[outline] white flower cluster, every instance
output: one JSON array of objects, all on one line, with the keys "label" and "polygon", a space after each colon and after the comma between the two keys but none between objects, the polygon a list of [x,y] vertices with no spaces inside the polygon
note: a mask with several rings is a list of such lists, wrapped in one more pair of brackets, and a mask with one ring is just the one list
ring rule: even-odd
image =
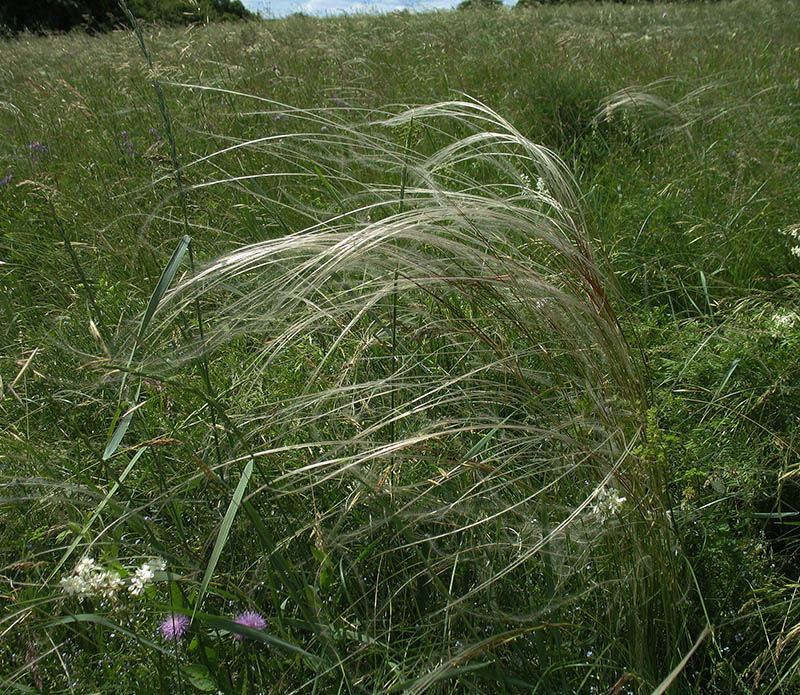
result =
[{"label": "white flower cluster", "polygon": [[63,577],[60,582],[63,590],[68,596],[76,596],[81,599],[92,596],[98,596],[103,598],[112,599],[122,584],[120,574],[113,570],[106,570],[96,565],[94,559],[86,557],[79,562],[70,576]]},{"label": "white flower cluster", "polygon": [[776,312],[771,318],[772,333],[776,336],[782,335],[785,330],[793,328],[798,324],[798,316],[795,312]]},{"label": "white flower cluster", "polygon": [[[72,573],[62,578],[60,584],[65,594],[82,599],[89,597],[98,597],[110,600],[115,599],[118,592],[123,584],[123,579],[117,571],[105,569],[97,564],[92,557],[84,557],[76,566]],[[135,571],[129,582],[128,590],[132,595],[137,596],[143,592],[145,587],[153,580],[155,572],[165,569],[165,562],[159,558],[145,563]]]},{"label": "white flower cluster", "polygon": [[145,563],[139,568],[135,572],[131,579],[128,589],[132,596],[136,596],[141,595],[148,584],[152,582],[156,571],[164,571],[166,564],[163,559],[159,558]]},{"label": "white flower cluster", "polygon": [[[783,233],[791,238],[796,241],[800,241],[800,224],[794,224],[783,230]],[[791,247],[790,251],[794,256],[800,257],[800,245],[797,244]]]},{"label": "white flower cluster", "polygon": [[619,514],[628,498],[619,495],[616,489],[603,486],[597,490],[594,500],[595,502],[591,509],[591,513],[598,517],[602,524]]}]

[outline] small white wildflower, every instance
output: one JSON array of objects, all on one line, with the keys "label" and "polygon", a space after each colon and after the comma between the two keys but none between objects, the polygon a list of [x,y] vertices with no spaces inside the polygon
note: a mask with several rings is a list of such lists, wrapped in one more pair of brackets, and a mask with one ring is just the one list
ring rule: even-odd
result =
[{"label": "small white wildflower", "polygon": [[81,576],[85,578],[95,569],[95,562],[93,558],[87,556],[81,559],[78,563],[75,568],[74,573]]},{"label": "small white wildflower", "polygon": [[[779,229],[778,231],[783,234],[795,240],[800,240],[800,224],[794,224],[789,226],[784,229]],[[795,256],[800,257],[800,246],[796,245],[790,248],[790,252]]]},{"label": "small white wildflower", "polygon": [[122,584],[122,579],[119,573],[113,570],[105,570],[96,564],[92,557],[84,557],[77,564],[72,574],[61,579],[60,583],[63,591],[69,596],[75,596],[81,599],[94,596],[98,596],[108,599],[114,599]]},{"label": "small white wildflower", "polygon": [[131,579],[130,584],[128,588],[129,593],[133,596],[140,596],[144,591],[145,585],[137,576]]},{"label": "small white wildflower", "polygon": [[111,570],[102,573],[103,575],[103,582],[98,593],[105,598],[110,599],[116,598],[116,595],[122,585],[122,577],[115,571]]},{"label": "small white wildflower", "polygon": [[92,573],[88,580],[88,582],[93,594],[108,599],[113,599],[122,582],[120,575],[115,571],[98,569]]},{"label": "small white wildflower", "polygon": [[74,596],[81,599],[91,596],[94,592],[93,583],[95,571],[95,562],[93,558],[87,556],[81,559],[77,564],[71,575],[64,576],[60,582],[63,591],[69,596]]},{"label": "small white wildflower", "polygon": [[135,571],[134,575],[131,579],[128,590],[134,596],[138,596],[142,594],[146,586],[152,582],[156,571],[163,571],[167,565],[162,558],[157,558],[145,563]]},{"label": "small white wildflower", "polygon": [[148,583],[153,580],[154,574],[154,570],[148,562],[140,568],[136,570],[135,575],[140,582],[144,584]]},{"label": "small white wildflower", "polygon": [[[74,596],[80,599],[95,596],[110,600],[115,599],[123,584],[123,580],[118,571],[104,569],[96,564],[93,558],[86,557],[79,561],[71,575],[65,576],[60,580],[61,589],[69,596]],[[137,596],[143,593],[144,589],[154,578],[156,572],[163,571],[166,566],[165,560],[156,558],[143,564],[140,568],[136,569],[128,585],[128,590],[131,595]]]},{"label": "small white wildflower", "polygon": [[64,576],[60,581],[61,589],[69,596],[76,596],[80,598],[84,598],[87,595],[90,588],[84,579],[79,575]]},{"label": "small white wildflower", "polygon": [[782,313],[778,312],[772,316],[772,322],[776,327],[783,328],[789,328],[795,325],[798,316],[792,312]]},{"label": "small white wildflower", "polygon": [[599,518],[602,524],[618,514],[622,509],[627,498],[619,495],[615,489],[604,487],[598,490],[595,496],[595,503],[591,508],[591,513]]},{"label": "small white wildflower", "polygon": [[800,224],[795,224],[790,226],[783,230],[781,230],[783,234],[787,235],[795,239],[800,239]]},{"label": "small white wildflower", "polygon": [[537,180],[536,186],[536,190],[540,193],[544,195],[548,195],[549,193],[546,184],[545,180],[540,176]]}]

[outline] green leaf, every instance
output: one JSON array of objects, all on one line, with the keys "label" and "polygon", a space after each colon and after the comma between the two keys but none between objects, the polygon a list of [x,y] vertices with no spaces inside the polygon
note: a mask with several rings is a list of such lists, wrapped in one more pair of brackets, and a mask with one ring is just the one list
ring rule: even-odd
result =
[{"label": "green leaf", "polygon": [[237,512],[240,506],[253,469],[253,460],[251,459],[246,465],[242,475],[233,494],[231,501],[224,517],[202,581],[195,605],[193,616],[197,613],[197,609],[202,605],[203,598],[224,547]]},{"label": "green leaf", "polygon": [[196,618],[216,629],[223,630],[240,635],[245,638],[274,646],[290,654],[298,656],[308,660],[314,664],[319,664],[321,660],[317,655],[313,654],[298,646],[264,631],[240,624],[230,619],[209,614],[198,613]]},{"label": "green leaf", "polygon": [[85,535],[91,526],[124,481],[142,455],[144,454],[148,447],[141,447],[136,453],[98,506],[93,512],[82,528],[76,536],[46,580],[45,584],[50,582],[67,560],[79,543],[83,541]]},{"label": "green leaf", "polygon": [[179,243],[161,276],[157,285],[153,293],[143,316],[138,335],[141,340],[157,307],[168,289],[187,250],[191,240],[191,236],[185,235]]},{"label": "green leaf", "polygon": [[[125,414],[119,422],[108,442],[103,455],[103,460],[106,460],[112,456],[119,446],[132,420],[134,409],[130,408]],[[136,400],[139,395],[139,390],[137,388]]]},{"label": "green leaf", "polygon": [[[137,340],[133,346],[127,363],[128,367],[132,364],[136,351],[137,346],[141,341],[157,308],[173,279],[191,241],[191,236],[185,235],[179,243],[161,276],[144,312],[137,336]],[[121,419],[108,442],[103,455],[103,460],[110,458],[118,448],[132,420],[135,407],[131,407]],[[138,400],[141,390],[141,382],[133,400],[134,406]],[[120,393],[124,391],[126,377],[124,377]]]},{"label": "green leaf", "polygon": [[170,585],[171,607],[175,609],[181,609],[184,607],[183,596],[179,585],[175,582],[171,582]]},{"label": "green leaf", "polygon": [[196,665],[182,666],[181,669],[193,686],[199,690],[205,692],[213,691],[217,689],[217,684],[215,679],[211,674],[209,670],[205,665]]},{"label": "green leaf", "polygon": [[91,623],[118,632],[134,639],[139,643],[159,651],[166,655],[172,655],[172,652],[160,645],[119,625],[114,623],[103,617],[95,614],[78,614],[61,617],[53,620],[46,624],[47,627],[65,624],[76,623]]}]

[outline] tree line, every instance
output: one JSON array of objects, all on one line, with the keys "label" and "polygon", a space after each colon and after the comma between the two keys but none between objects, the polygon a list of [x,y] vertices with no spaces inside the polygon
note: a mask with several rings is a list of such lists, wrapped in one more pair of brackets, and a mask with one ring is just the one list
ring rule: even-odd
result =
[{"label": "tree line", "polygon": [[[126,24],[126,18],[119,0],[15,0],[11,2],[0,2],[0,32],[12,35],[22,31],[44,32],[68,31],[77,27],[93,32],[109,29]],[[134,17],[145,21],[172,24],[187,24],[202,21],[219,21],[255,18],[254,14],[248,11],[239,0],[125,0]]]}]

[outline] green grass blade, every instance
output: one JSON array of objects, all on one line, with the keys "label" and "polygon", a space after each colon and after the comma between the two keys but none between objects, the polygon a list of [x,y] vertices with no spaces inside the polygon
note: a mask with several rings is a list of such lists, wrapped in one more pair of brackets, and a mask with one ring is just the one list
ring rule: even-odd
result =
[{"label": "green grass blade", "polygon": [[308,660],[314,665],[318,665],[321,661],[320,657],[296,645],[261,630],[240,624],[230,619],[218,616],[202,613],[196,613],[195,617],[214,628],[223,630],[240,635],[245,638],[257,641],[274,646],[292,655],[297,655]]},{"label": "green grass blade", "polygon": [[315,172],[331,196],[339,207],[340,210],[345,210],[346,208],[341,198],[328,180],[324,175],[318,165],[314,165]]},{"label": "green grass blade", "polygon": [[741,358],[737,357],[732,362],[725,376],[715,392],[712,401],[717,399],[719,397],[739,363],[741,362]]},{"label": "green grass blade", "polygon": [[98,506],[93,512],[82,528],[80,534],[76,536],[46,580],[45,584],[49,583],[64,564],[75,549],[96,519],[100,514],[141,457],[149,447],[141,447],[136,453]]},{"label": "green grass blade", "polygon": [[427,681],[426,685],[457,678],[465,674],[483,669],[492,664],[491,660],[478,663],[446,669],[437,674],[432,678],[425,676],[418,678],[411,679],[395,685],[388,689],[388,692],[397,692],[409,690],[423,681]]},{"label": "green grass blade", "polygon": [[670,686],[675,680],[686,665],[688,661],[711,631],[710,625],[707,624],[691,648],[676,667],[670,673],[654,691],[650,695],[662,695]]},{"label": "green grass blade", "polygon": [[465,460],[471,460],[487,447],[489,443],[494,437],[499,430],[511,418],[511,414],[505,418],[495,427],[488,432],[469,450],[465,456]]},{"label": "green grass blade", "polygon": [[[130,425],[134,414],[138,407],[135,405],[127,410],[119,421],[110,438],[104,451],[103,460],[107,460],[115,453]],[[138,387],[134,400],[134,404],[138,400],[140,393],[140,387]]]},{"label": "green grass blade", "polygon": [[[188,234],[184,236],[173,253],[171,258],[164,270],[148,303],[141,321],[137,337],[138,341],[134,343],[128,362],[128,367],[132,364],[138,343],[143,337],[157,308],[167,291],[188,248],[191,238]],[[103,460],[110,458],[116,451],[131,423],[134,409],[131,409],[123,416],[109,440],[103,454]],[[135,404],[140,394],[139,387],[133,402]],[[125,380],[123,376],[123,389]]]},{"label": "green grass blade", "polygon": [[172,652],[160,645],[137,634],[130,630],[107,619],[99,615],[93,614],[77,614],[57,618],[47,623],[47,627],[73,623],[93,623],[121,633],[135,640],[143,645],[161,652],[166,655],[172,656]]},{"label": "green grass blade", "polygon": [[202,600],[226,542],[237,512],[240,506],[253,469],[253,460],[251,459],[246,465],[244,470],[235,490],[225,515],[203,578],[197,598],[192,618],[196,615],[198,607],[202,604]]},{"label": "green grass blade", "polygon": [[179,266],[188,248],[191,238],[189,235],[184,235],[173,253],[171,258],[164,270],[152,295],[143,316],[138,335],[141,340],[147,328],[158,305],[163,298],[176,273]]}]

